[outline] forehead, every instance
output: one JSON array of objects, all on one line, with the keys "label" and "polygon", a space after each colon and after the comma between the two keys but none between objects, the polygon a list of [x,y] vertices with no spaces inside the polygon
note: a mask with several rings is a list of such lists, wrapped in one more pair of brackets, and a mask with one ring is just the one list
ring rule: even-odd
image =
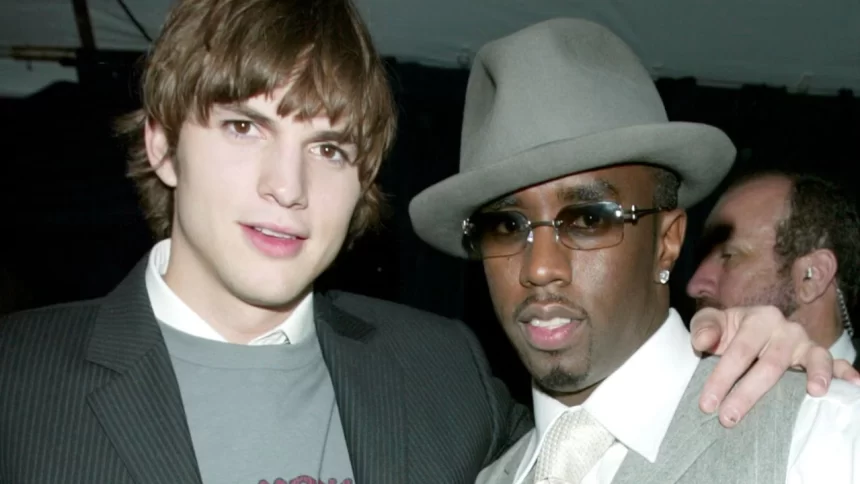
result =
[{"label": "forehead", "polygon": [[[504,204],[531,207],[605,200],[612,200],[624,203],[642,203],[650,199],[654,184],[653,169],[644,165],[620,165],[612,167],[565,176],[526,188],[502,198],[490,205]],[[642,201],[643,196],[648,198]]]},{"label": "forehead", "polygon": [[750,181],[731,189],[720,198],[706,223],[706,227],[721,226],[727,226],[733,228],[733,233],[740,236],[761,234],[773,236],[775,232],[777,223],[786,215],[787,208],[787,199],[790,188],[790,181],[784,178],[773,176]]}]

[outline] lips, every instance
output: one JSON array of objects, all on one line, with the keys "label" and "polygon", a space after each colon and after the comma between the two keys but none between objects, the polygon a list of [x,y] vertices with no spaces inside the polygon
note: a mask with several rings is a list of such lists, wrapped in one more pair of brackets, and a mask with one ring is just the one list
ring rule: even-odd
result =
[{"label": "lips", "polygon": [[272,225],[242,224],[241,227],[251,245],[258,251],[265,256],[270,258],[281,259],[291,258],[297,256],[301,251],[307,238],[305,234],[294,229]]},{"label": "lips", "polygon": [[526,339],[533,348],[543,351],[558,351],[568,347],[578,340],[583,331],[583,322],[587,316],[584,312],[559,303],[541,304],[536,304],[527,305],[518,315],[516,320],[522,324],[521,328]]},{"label": "lips", "polygon": [[305,231],[294,229],[289,227],[270,224],[255,224],[242,224],[249,228],[255,230],[260,233],[267,236],[282,239],[296,239],[301,240],[308,239]]},{"label": "lips", "polygon": [[540,326],[547,326],[564,324],[576,320],[581,320],[585,319],[585,314],[570,307],[559,304],[532,304],[523,309],[516,318],[520,323],[533,324]]}]

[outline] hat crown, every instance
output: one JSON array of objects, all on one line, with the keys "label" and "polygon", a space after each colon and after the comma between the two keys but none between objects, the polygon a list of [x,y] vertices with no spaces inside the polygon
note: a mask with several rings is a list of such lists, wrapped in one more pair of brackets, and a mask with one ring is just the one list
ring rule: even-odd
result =
[{"label": "hat crown", "polygon": [[614,129],[668,121],[664,106],[652,79],[636,55],[619,37],[603,26],[583,19],[561,18],[535,24],[516,33],[485,45],[476,56],[468,82],[461,140],[460,172],[464,173],[484,168],[536,147]]},{"label": "hat crown", "polygon": [[467,256],[463,246],[463,221],[483,205],[498,197],[561,177],[628,163],[643,163],[662,167],[679,175],[678,204],[688,208],[712,191],[731,167],[736,151],[730,139],[720,129],[699,123],[670,122],[654,82],[632,49],[606,28],[587,20],[563,18],[544,21],[487,44],[477,54],[468,80],[463,121],[459,173],[426,188],[411,201],[409,211],[417,235],[442,251],[460,257]]}]

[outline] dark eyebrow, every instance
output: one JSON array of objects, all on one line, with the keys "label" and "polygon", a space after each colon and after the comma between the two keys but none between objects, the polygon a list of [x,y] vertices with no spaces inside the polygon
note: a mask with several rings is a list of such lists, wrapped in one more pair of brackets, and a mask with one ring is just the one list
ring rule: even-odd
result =
[{"label": "dark eyebrow", "polygon": [[608,199],[617,199],[619,193],[616,187],[606,180],[598,179],[592,182],[573,186],[561,187],[557,190],[557,195],[559,200],[566,203],[583,202],[593,202],[604,201]]},{"label": "dark eyebrow", "polygon": [[[276,126],[276,121],[263,113],[245,104],[237,103],[232,103],[217,106],[222,110],[245,117],[264,128],[271,130]],[[355,144],[351,139],[347,132],[340,130],[325,130],[314,134],[308,141],[308,143],[333,142],[341,144]]]},{"label": "dark eyebrow", "polygon": [[325,130],[314,134],[314,135],[308,139],[308,143],[333,142],[341,144],[355,144],[347,132],[335,130]]},{"label": "dark eyebrow", "polygon": [[249,119],[256,124],[268,129],[272,129],[276,122],[273,119],[257,110],[243,103],[230,103],[228,104],[217,105],[220,109]]},{"label": "dark eyebrow", "polygon": [[[602,201],[614,198],[618,199],[618,191],[615,186],[603,179],[598,179],[592,182],[568,187],[562,187],[557,190],[557,195],[560,201],[565,203]],[[521,205],[515,195],[510,195],[496,200],[486,205],[480,211],[485,212],[498,211],[507,208],[517,207]]]}]

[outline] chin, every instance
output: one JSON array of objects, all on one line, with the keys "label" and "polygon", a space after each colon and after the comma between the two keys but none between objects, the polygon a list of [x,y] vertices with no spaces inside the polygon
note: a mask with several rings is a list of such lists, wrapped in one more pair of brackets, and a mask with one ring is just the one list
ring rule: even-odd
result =
[{"label": "chin", "polygon": [[529,350],[529,356],[525,359],[527,369],[539,386],[549,391],[564,393],[575,392],[585,387],[590,375],[590,363],[588,358],[580,358],[581,354],[576,356],[562,355],[556,352],[550,353],[533,350]]},{"label": "chin", "polygon": [[578,391],[585,387],[589,378],[588,371],[576,371],[560,367],[556,367],[535,376],[537,383],[543,388],[557,392],[565,393]]},{"label": "chin", "polygon": [[248,304],[260,308],[278,311],[290,309],[297,304],[308,294],[308,290],[305,289],[286,292],[285,290],[278,293],[268,293],[256,292],[243,294],[240,298]]},{"label": "chin", "polygon": [[[311,283],[300,284],[298,283],[312,280],[309,276],[294,272],[286,277],[282,273],[274,274],[270,273],[271,277],[258,277],[253,279],[235,280],[228,286],[235,297],[252,306],[274,310],[282,310],[296,304],[310,292]],[[273,270],[270,266],[269,271]]]}]

